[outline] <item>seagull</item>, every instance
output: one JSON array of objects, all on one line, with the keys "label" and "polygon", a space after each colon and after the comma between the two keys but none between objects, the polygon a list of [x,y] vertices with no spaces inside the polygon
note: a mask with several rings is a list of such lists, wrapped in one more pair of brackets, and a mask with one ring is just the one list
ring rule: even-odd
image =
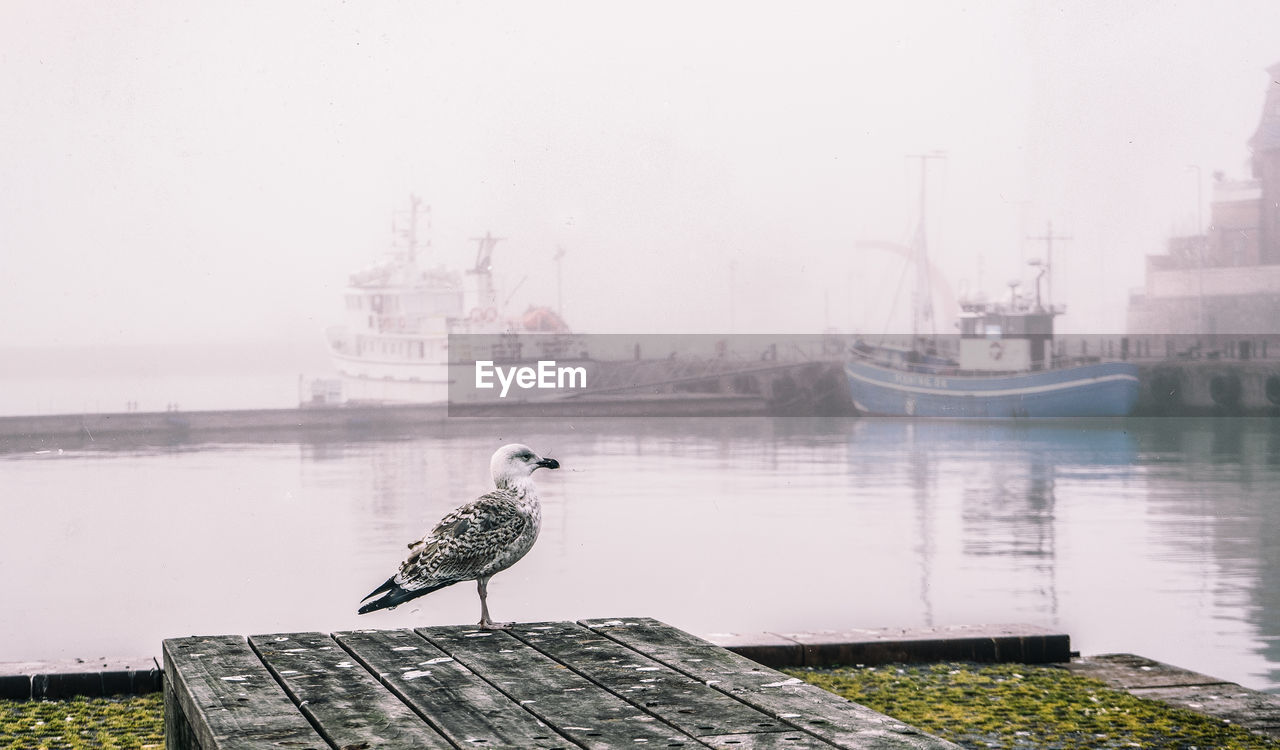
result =
[{"label": "seagull", "polygon": [[450,512],[423,538],[408,545],[411,553],[394,575],[363,599],[357,614],[365,614],[382,608],[393,608],[405,602],[462,581],[476,580],[481,606],[480,627],[486,630],[505,627],[490,620],[487,604],[487,583],[493,575],[512,566],[530,550],[537,538],[541,523],[541,507],[531,474],[539,468],[559,469],[559,462],[553,458],[542,458],[525,445],[511,444],[498,449],[491,458],[490,467],[496,489]]}]

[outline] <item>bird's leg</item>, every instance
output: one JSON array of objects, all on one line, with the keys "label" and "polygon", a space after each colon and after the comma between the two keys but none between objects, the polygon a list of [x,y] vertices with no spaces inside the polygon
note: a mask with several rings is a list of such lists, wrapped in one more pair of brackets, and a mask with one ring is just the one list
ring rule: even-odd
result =
[{"label": "bird's leg", "polygon": [[477,579],[478,589],[481,605],[481,619],[479,625],[482,629],[504,629],[510,627],[511,623],[495,623],[490,620],[487,604],[487,585],[489,577]]},{"label": "bird's leg", "polygon": [[487,629],[492,626],[487,607],[487,578],[479,578],[477,581],[478,592],[481,605],[481,619],[478,625],[482,628]]}]

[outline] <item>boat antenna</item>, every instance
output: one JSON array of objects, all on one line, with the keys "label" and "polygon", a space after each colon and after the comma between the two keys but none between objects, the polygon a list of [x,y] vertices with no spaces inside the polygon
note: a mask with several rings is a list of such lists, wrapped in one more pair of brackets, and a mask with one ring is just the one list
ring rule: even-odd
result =
[{"label": "boat antenna", "polygon": [[1031,236],[1027,238],[1034,241],[1042,241],[1046,243],[1046,257],[1041,274],[1046,280],[1048,306],[1049,312],[1053,311],[1052,275],[1053,261],[1053,244],[1055,240],[1072,240],[1072,236],[1060,235],[1054,235],[1051,219],[1047,224],[1046,234],[1039,236]]},{"label": "boat antenna", "polygon": [[1046,274],[1048,270],[1048,266],[1046,262],[1037,258],[1028,261],[1028,265],[1032,266],[1040,269],[1035,279],[1036,288],[1035,295],[1035,308],[1037,312],[1043,312],[1045,309],[1042,303],[1041,294],[1041,280]]}]

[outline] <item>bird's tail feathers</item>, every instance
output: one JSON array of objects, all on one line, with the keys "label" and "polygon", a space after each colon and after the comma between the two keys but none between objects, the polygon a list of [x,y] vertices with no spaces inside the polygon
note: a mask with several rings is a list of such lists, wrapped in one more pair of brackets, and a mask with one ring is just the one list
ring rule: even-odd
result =
[{"label": "bird's tail feathers", "polygon": [[394,577],[391,577],[369,594],[362,598],[362,602],[373,598],[383,593],[391,590],[397,587],[394,580]]},{"label": "bird's tail feathers", "polygon": [[398,587],[395,583],[393,578],[388,578],[386,581],[369,594],[362,599],[363,604],[358,610],[358,614],[365,614],[391,605],[386,601],[389,597],[387,594],[395,591]]},{"label": "bird's tail feathers", "polygon": [[449,585],[454,582],[443,583],[438,585],[409,590],[397,585],[393,576],[364,598],[362,606],[358,610],[358,614],[364,614],[386,608],[393,608],[407,601],[432,592]]}]

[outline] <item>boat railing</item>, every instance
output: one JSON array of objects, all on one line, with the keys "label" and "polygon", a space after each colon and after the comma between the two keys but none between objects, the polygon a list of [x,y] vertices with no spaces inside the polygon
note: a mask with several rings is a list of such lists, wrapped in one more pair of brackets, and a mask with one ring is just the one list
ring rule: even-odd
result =
[{"label": "boat railing", "polygon": [[906,357],[913,352],[892,350],[892,355],[887,354],[885,350],[865,345],[856,344],[850,347],[850,352],[854,358],[868,363],[905,372],[933,375],[956,375],[962,373],[956,364],[935,364],[924,362],[911,362]]},{"label": "boat railing", "polygon": [[1078,356],[1054,356],[1052,359],[1052,369],[1074,366],[1078,366],[1088,364],[1094,364],[1109,360],[1099,356],[1080,355]]},{"label": "boat railing", "polygon": [[[998,370],[983,370],[965,369],[954,363],[938,364],[923,362],[912,362],[907,357],[915,354],[909,350],[884,349],[864,344],[855,344],[848,349],[852,357],[861,362],[902,372],[938,376],[992,376],[1007,375],[1018,371]],[[1101,357],[1083,355],[1081,356],[1053,356],[1048,367],[1041,364],[1033,365],[1030,371],[1039,372],[1089,364],[1096,364],[1107,360]]]}]

